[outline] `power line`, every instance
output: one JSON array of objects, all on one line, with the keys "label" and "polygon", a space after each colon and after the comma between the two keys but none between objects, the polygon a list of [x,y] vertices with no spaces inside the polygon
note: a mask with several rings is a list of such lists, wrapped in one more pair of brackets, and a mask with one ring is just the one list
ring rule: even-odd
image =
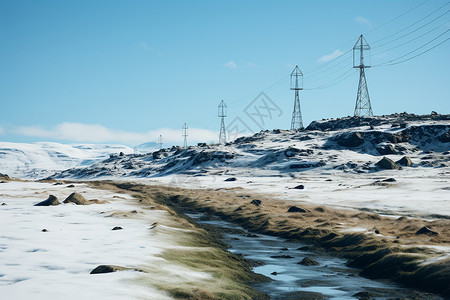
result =
[{"label": "power line", "polygon": [[[380,42],[398,34],[410,28],[419,23],[425,19],[432,15],[436,12],[440,10],[449,4],[450,2],[447,2],[447,3],[437,9],[419,20],[408,26],[390,35],[376,41],[371,44],[376,44]],[[445,13],[444,14],[448,13],[448,11]],[[438,19],[440,17],[439,15]],[[377,48],[376,47],[372,47],[375,48]],[[431,21],[432,22],[435,20]],[[376,46],[378,47],[380,46]]]},{"label": "power line", "polygon": [[[337,84],[343,81],[354,74],[356,71],[352,68],[351,68],[336,78],[322,85],[311,88],[306,88],[303,90],[309,90],[324,89],[328,88]],[[350,72],[352,71],[355,71],[355,72],[350,74],[346,76],[340,80],[336,82],[334,82]]]},{"label": "power line", "polygon": [[[392,65],[400,63],[401,62],[399,62],[392,64],[392,62],[393,62],[409,55],[426,46],[442,36],[447,33],[450,29],[447,30],[436,37],[429,41],[423,45],[405,54],[387,62],[375,65],[372,67],[377,67],[387,65]],[[433,47],[433,49],[437,47],[439,45],[444,44],[442,43],[444,42],[440,43],[435,47]],[[429,51],[425,51],[423,54]],[[446,41],[445,39],[444,43]],[[416,57],[420,55],[415,56]],[[409,60],[411,59],[406,59]]]},{"label": "power line", "polygon": [[441,27],[448,24],[450,21],[445,23],[444,23],[422,34],[418,36],[413,39],[407,41],[399,45],[393,47],[389,49],[379,52],[375,54],[370,55],[373,56],[375,56],[389,51],[397,48],[409,43],[418,39]]},{"label": "power line", "polygon": [[414,30],[410,32],[395,39],[373,48],[378,48],[386,45],[401,39],[425,27],[433,22],[434,22],[443,16],[450,12],[450,10],[448,10],[443,14],[442,14],[429,22]]},{"label": "power line", "polygon": [[416,55],[404,60],[398,62],[392,63],[387,63],[380,65],[376,65],[372,67],[386,66],[389,66],[398,64],[411,60],[428,52],[439,46],[449,40],[450,38],[448,38],[443,41],[432,47]]}]

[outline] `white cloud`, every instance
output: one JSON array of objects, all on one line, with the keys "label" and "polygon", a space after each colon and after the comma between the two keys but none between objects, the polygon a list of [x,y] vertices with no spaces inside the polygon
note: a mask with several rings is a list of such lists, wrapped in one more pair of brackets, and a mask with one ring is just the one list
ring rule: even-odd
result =
[{"label": "white cloud", "polygon": [[[175,129],[165,128],[144,132],[132,132],[113,129],[110,129],[98,124],[66,123],[61,123],[49,129],[38,126],[24,126],[16,128],[14,132],[18,134],[30,137],[35,137],[45,139],[61,140],[75,142],[102,143],[117,143],[129,145],[135,145],[146,142],[156,141],[161,134],[165,144],[182,144],[183,140],[181,129]],[[188,140],[198,142],[209,142],[218,138],[218,132],[203,129],[193,128],[189,128],[188,133]]]},{"label": "white cloud", "polygon": [[230,61],[226,63],[225,62],[224,66],[231,69],[237,69],[237,66],[235,62],[234,61]]},{"label": "white cloud", "polygon": [[336,58],[345,53],[343,52],[338,49],[336,50],[330,54],[325,55],[321,57],[317,60],[320,63],[324,63],[331,60]]},{"label": "white cloud", "polygon": [[153,48],[148,46],[146,43],[140,43],[140,46],[145,50],[149,51],[153,50]]},{"label": "white cloud", "polygon": [[359,23],[364,24],[369,26],[371,25],[370,21],[366,18],[359,16],[355,19],[356,23]]}]

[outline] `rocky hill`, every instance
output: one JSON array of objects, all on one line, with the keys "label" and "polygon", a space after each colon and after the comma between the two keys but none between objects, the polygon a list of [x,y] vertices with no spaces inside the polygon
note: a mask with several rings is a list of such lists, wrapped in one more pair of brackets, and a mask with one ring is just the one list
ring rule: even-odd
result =
[{"label": "rocky hill", "polygon": [[158,177],[171,174],[212,175],[289,176],[293,173],[302,172],[325,172],[331,170],[340,170],[344,172],[362,173],[375,172],[384,169],[394,169],[428,167],[441,168],[450,166],[450,115],[441,115],[434,113],[430,115],[418,115],[404,113],[384,116],[358,118],[354,117],[316,121],[311,123],[306,129],[297,131],[280,130],[262,131],[251,136],[241,137],[226,145],[212,144],[201,144],[183,149],[179,147],[168,148],[145,154],[132,154],[112,157],[84,168],[70,169],[58,172],[49,178],[58,178],[91,179],[100,178],[139,178]]}]

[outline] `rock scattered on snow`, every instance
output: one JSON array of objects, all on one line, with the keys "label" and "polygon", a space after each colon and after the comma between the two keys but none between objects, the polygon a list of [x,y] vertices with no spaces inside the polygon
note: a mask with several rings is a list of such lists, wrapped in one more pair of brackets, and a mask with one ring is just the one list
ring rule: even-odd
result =
[{"label": "rock scattered on snow", "polygon": [[380,160],[380,161],[376,163],[377,166],[382,169],[400,169],[400,168],[395,162],[390,159],[386,157],[382,157],[384,158]]},{"label": "rock scattered on snow", "polygon": [[34,205],[37,206],[55,206],[60,204],[60,203],[56,196],[52,195],[50,195],[47,199],[43,201],[36,204]]},{"label": "rock scattered on snow", "polygon": [[411,157],[405,156],[403,157],[395,163],[398,165],[406,166],[407,167],[411,167],[412,163],[411,159],[409,158]]},{"label": "rock scattered on snow", "polygon": [[118,266],[110,265],[100,265],[94,269],[89,273],[92,274],[96,274],[109,273],[119,271],[126,270],[126,268]]},{"label": "rock scattered on snow", "polygon": [[228,182],[232,181],[236,181],[238,179],[234,177],[231,177],[226,179],[223,181],[228,181]]},{"label": "rock scattered on snow", "polygon": [[385,155],[396,154],[396,152],[394,146],[391,144],[387,144],[383,145],[378,145],[376,148],[376,149],[381,155]]},{"label": "rock scattered on snow", "polygon": [[296,186],[292,189],[304,189],[305,188],[304,185],[300,185],[302,184]]},{"label": "rock scattered on snow", "polygon": [[287,255],[273,255],[275,256],[270,256],[270,258],[277,258],[290,259],[295,257],[288,255]]},{"label": "rock scattered on snow", "polygon": [[123,228],[119,226],[116,226],[112,229],[113,231],[118,230],[122,230]]},{"label": "rock scattered on snow", "polygon": [[337,142],[340,146],[347,147],[351,147],[351,148],[359,146],[363,144],[364,143],[364,139],[362,137],[361,133],[357,132],[352,132],[354,133],[347,134],[343,134],[337,137]]},{"label": "rock scattered on snow", "polygon": [[64,200],[64,203],[74,203],[77,205],[87,205],[91,204],[80,194],[75,192],[71,194]]},{"label": "rock scattered on snow", "polygon": [[307,266],[310,266],[319,265],[319,263],[313,259],[309,257],[305,257],[302,261],[297,264],[299,264]]}]

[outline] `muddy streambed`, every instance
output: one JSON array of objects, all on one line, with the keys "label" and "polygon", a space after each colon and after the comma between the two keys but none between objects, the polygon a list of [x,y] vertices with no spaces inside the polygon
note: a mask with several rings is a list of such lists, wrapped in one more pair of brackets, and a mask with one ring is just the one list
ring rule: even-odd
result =
[{"label": "muddy streambed", "polygon": [[[370,280],[358,275],[359,269],[346,267],[346,260],[315,251],[312,247],[299,243],[290,242],[282,238],[259,234],[253,234],[234,224],[220,219],[214,219],[201,213],[197,214],[186,214],[198,223],[217,227],[223,236],[223,241],[230,246],[229,251],[235,254],[240,254],[245,258],[255,262],[254,272],[265,275],[273,280],[252,286],[257,290],[267,294],[273,299],[390,299],[394,298],[419,299],[445,299],[440,296],[406,288],[387,280]],[[310,258],[309,265],[299,264],[306,257]]]}]

